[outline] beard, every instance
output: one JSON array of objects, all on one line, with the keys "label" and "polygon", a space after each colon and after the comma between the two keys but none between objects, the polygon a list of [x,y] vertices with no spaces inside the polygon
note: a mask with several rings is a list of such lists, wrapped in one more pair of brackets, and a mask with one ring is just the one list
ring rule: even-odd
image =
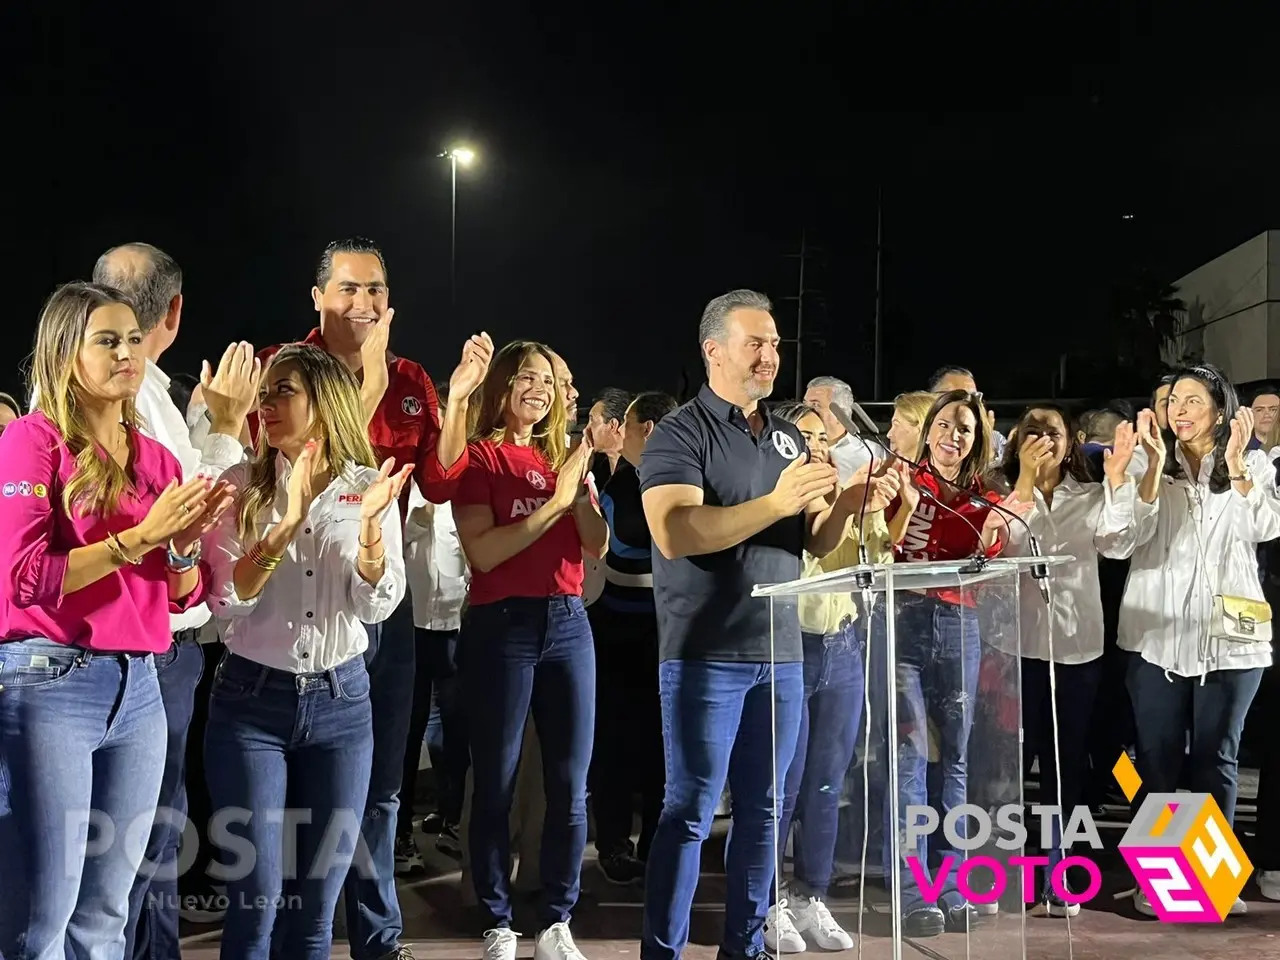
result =
[{"label": "beard", "polygon": [[772,379],[766,382],[759,381],[753,376],[748,376],[743,383],[743,390],[751,401],[758,401],[769,397],[773,390],[775,381]]}]

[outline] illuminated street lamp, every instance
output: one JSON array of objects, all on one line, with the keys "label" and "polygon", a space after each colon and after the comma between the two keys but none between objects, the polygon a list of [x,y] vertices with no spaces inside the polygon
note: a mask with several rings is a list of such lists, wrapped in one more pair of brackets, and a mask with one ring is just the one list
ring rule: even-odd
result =
[{"label": "illuminated street lamp", "polygon": [[450,272],[451,294],[451,306],[456,305],[456,229],[457,207],[457,172],[459,165],[467,168],[475,159],[475,152],[471,149],[464,146],[455,146],[437,156],[449,159],[451,171],[451,263]]}]

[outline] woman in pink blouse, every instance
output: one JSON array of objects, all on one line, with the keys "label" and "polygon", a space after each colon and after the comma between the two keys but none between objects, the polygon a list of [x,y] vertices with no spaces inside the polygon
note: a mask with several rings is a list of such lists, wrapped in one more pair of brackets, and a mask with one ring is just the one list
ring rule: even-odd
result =
[{"label": "woman in pink blouse", "polygon": [[158,443],[140,433],[133,403],[143,376],[142,336],[130,303],[114,289],[74,282],[57,289],[43,308],[36,337],[32,379],[41,387],[37,410],[10,423],[0,437],[0,866],[0,956],[62,959],[65,955],[122,958],[128,895],[156,809],[165,754],[166,724],[153,658],[170,646],[169,615],[203,601],[200,540],[232,501],[228,486],[198,478],[182,485],[180,463]]}]

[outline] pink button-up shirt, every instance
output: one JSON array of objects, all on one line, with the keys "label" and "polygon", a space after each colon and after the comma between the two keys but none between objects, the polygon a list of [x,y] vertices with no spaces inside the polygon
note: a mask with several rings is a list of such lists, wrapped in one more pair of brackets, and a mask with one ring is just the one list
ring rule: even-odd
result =
[{"label": "pink button-up shirt", "polygon": [[134,448],[133,489],[126,491],[117,510],[109,516],[69,516],[62,506],[62,490],[75,471],[75,458],[54,425],[41,411],[13,420],[0,437],[0,642],[40,637],[97,651],[164,652],[171,643],[169,616],[204,601],[207,579],[202,569],[198,587],[186,598],[176,603],[169,601],[165,550],[147,552],[141,564],[125,566],[71,594],[61,594],[70,550],[104,541],[109,533],[120,533],[139,523],[171,480],[181,478],[181,465],[161,444],[133,430],[131,434]]}]

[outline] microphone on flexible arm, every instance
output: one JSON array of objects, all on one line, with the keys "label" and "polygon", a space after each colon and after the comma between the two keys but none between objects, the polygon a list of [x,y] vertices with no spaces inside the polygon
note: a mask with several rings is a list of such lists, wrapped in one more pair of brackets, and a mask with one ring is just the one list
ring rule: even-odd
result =
[{"label": "microphone on flexible arm", "polygon": [[[995,510],[1003,515],[1017,520],[1026,531],[1032,556],[1038,558],[1044,557],[1038,540],[1025,518],[998,503],[991,501],[940,476],[935,471],[934,475],[965,496],[973,504]],[[1040,563],[1030,566],[1030,572],[1037,585],[1039,592],[1047,605],[1051,603],[1047,565]],[[857,402],[853,402],[851,406],[853,414],[859,418],[870,432],[878,437],[882,436],[878,427]],[[886,443],[882,444],[889,455],[918,470],[926,469],[922,465],[893,451]],[[939,499],[930,497],[938,504],[944,506]],[[979,549],[981,549],[981,537],[979,533]]]},{"label": "microphone on flexible arm", "polygon": [[[958,518],[974,532],[976,547],[967,571],[974,572],[981,570],[987,560],[982,548],[982,539],[980,531],[969,519],[927,491],[920,490],[921,495]],[[918,464],[894,453],[877,426],[855,402],[852,407],[858,412],[868,432],[878,438],[878,444],[887,456],[893,456],[919,468]],[[871,454],[873,467],[876,458],[869,443],[845,411],[833,404],[830,409],[849,435],[857,436]],[[870,566],[865,543],[865,527],[866,499],[864,495],[859,517],[859,560],[861,566]],[[870,594],[874,575],[868,571],[861,571],[855,575],[855,583],[863,592],[865,601],[870,605]]]}]

